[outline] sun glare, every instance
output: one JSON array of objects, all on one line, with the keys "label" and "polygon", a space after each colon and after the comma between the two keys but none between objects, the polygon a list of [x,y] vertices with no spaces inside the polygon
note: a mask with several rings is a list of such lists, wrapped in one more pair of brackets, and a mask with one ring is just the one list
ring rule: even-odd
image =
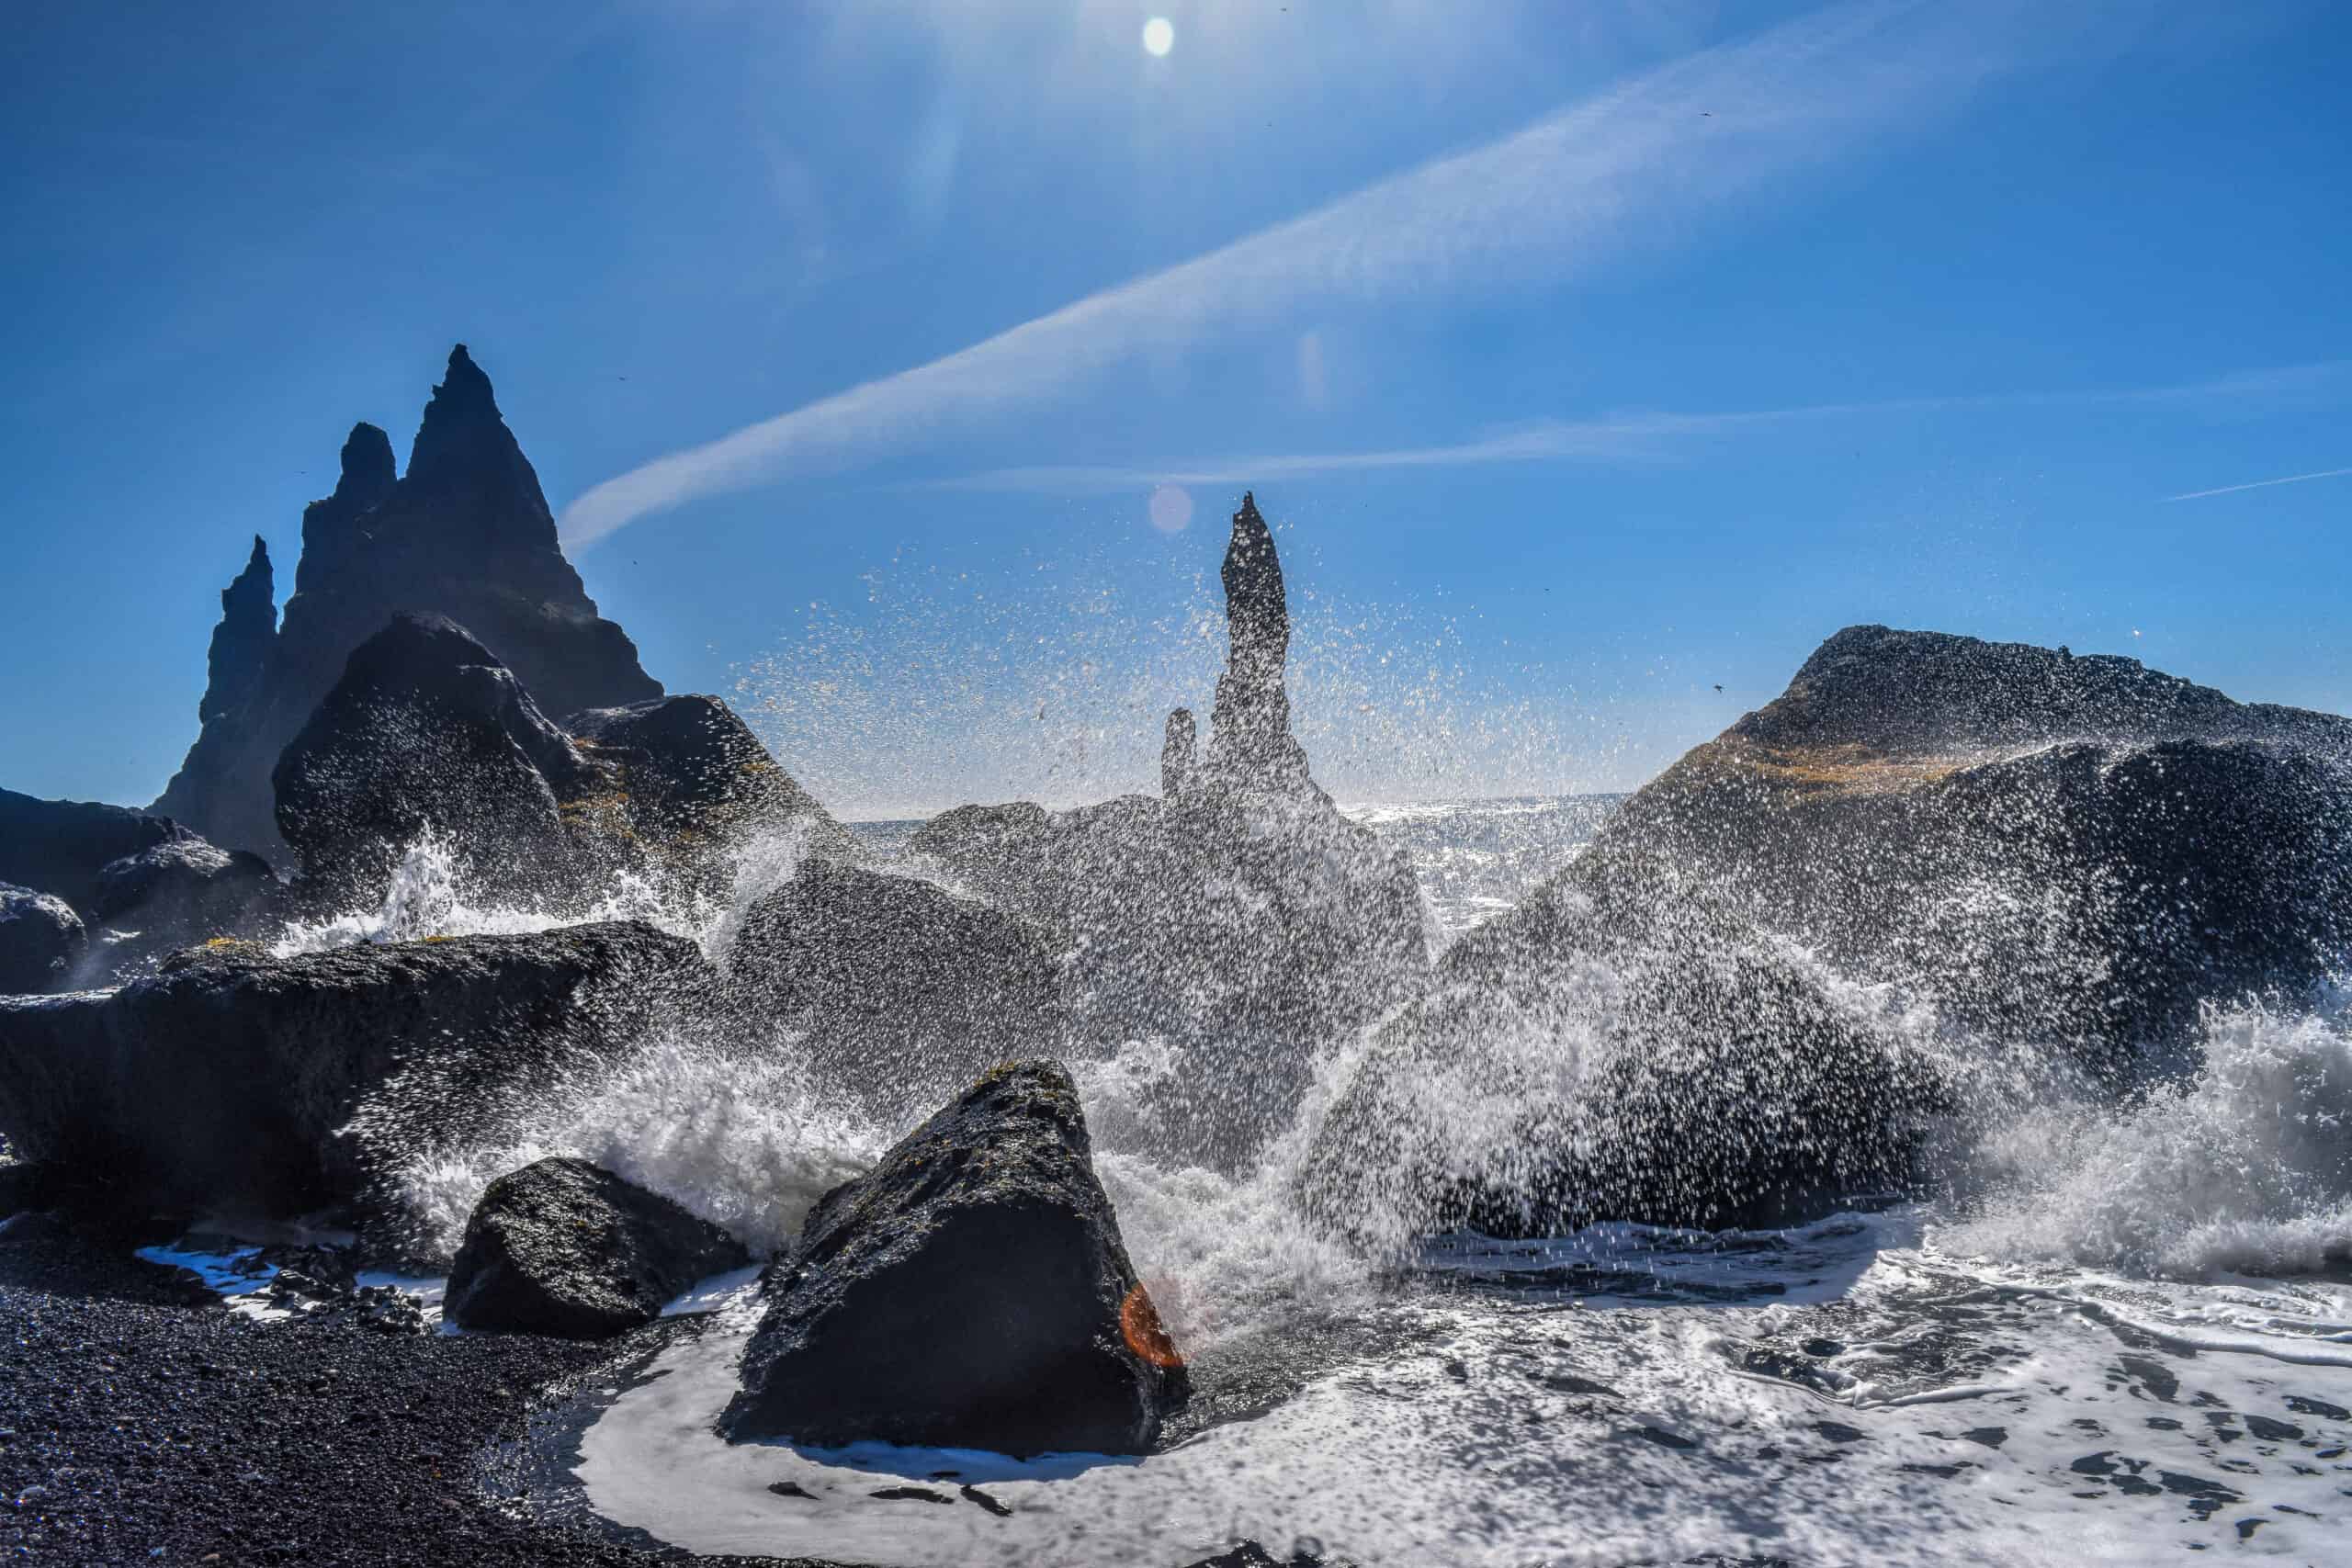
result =
[{"label": "sun glare", "polygon": [[1153,16],[1145,25],[1142,33],[1142,43],[1148,52],[1156,57],[1164,57],[1171,51],[1174,38],[1173,25],[1165,17]]}]

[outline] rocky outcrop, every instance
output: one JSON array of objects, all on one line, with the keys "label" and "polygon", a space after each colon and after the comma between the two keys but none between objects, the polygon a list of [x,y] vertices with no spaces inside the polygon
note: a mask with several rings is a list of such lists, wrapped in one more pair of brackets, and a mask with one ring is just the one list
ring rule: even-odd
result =
[{"label": "rocky outcrop", "polygon": [[0,788],[0,881],[54,895],[82,912],[97,903],[100,874],[110,863],[169,841],[195,837],[170,818],[103,804],[41,799]]},{"label": "rocky outcrop", "polygon": [[909,1445],[966,1447],[1027,1455],[1048,1451],[1138,1453],[1153,1446],[1162,1416],[1187,1395],[1187,1374],[1125,1251],[1114,1215],[1091,1168],[1090,1139],[1072,1083],[1059,1066],[1035,1061],[996,1068],[890,1151],[872,1173],[829,1193],[808,1217],[797,1250],[769,1271],[763,1319],[742,1361],[742,1388],[720,1420],[730,1439],[784,1437],[818,1448],[876,1439]]},{"label": "rocky outcrop", "polygon": [[253,935],[268,927],[278,911],[280,886],[270,866],[258,856],[243,851],[225,851],[193,835],[167,840],[103,866],[89,912],[95,931],[90,961],[77,975],[78,984],[118,984],[148,972],[169,953],[209,940]]},{"label": "rocky outcrop", "polygon": [[86,946],[86,933],[82,920],[65,901],[52,895],[0,883],[0,995],[47,992],[67,982]]},{"label": "rocky outcrop", "polygon": [[774,760],[747,725],[719,699],[706,695],[676,695],[622,707],[592,709],[572,716],[567,727],[575,745],[594,761],[613,769],[629,832],[666,863],[682,870],[714,867],[715,852],[746,834],[791,829],[805,836],[804,853],[849,858],[856,848],[849,833]]},{"label": "rocky outcrop", "polygon": [[220,942],[173,955],[156,975],[107,993],[0,999],[0,1130],[22,1157],[102,1174],[121,1202],[288,1218],[327,1209],[367,1216],[382,1160],[483,1134],[496,1089],[529,1078],[550,1078],[620,1052],[672,1006],[712,979],[692,943],[634,922],[613,922],[520,936],[454,937],[276,958],[255,943]]},{"label": "rocky outcrop", "polygon": [[1317,1054],[1415,994],[1429,971],[1428,940],[1418,883],[1408,859],[1340,815],[1307,774],[1306,755],[1290,729],[1283,671],[1290,635],[1283,582],[1269,528],[1246,495],[1224,558],[1231,645],[1204,760],[1188,710],[1170,715],[1162,747],[1162,797],[1136,795],[1057,814],[1028,805],[959,807],[927,825],[909,844],[956,885],[1068,934],[1073,953],[1066,978],[1071,1049],[1102,1052],[1142,1037],[1172,1043],[1181,1066],[1147,1092],[1151,1104],[1137,1135],[1170,1155],[1236,1168],[1292,1117]]},{"label": "rocky outcrop", "polygon": [[[425,411],[404,478],[393,479],[390,443],[373,425],[356,425],[344,446],[342,474],[334,494],[306,511],[296,590],[254,681],[243,673],[251,636],[239,632],[231,680],[207,693],[202,733],[156,806],[220,843],[272,853],[279,845],[270,780],[281,752],[339,679],[353,650],[400,611],[440,614],[467,627],[548,711],[560,716],[581,709],[640,703],[662,695],[619,627],[601,617],[560,547],[555,525],[534,471],[502,418],[487,378],[460,344]],[[252,595],[252,568],[231,591],[242,607]]]},{"label": "rocky outcrop", "polygon": [[2064,1043],[2094,1071],[2126,1075],[2143,1047],[2173,1043],[2192,1032],[2200,1002],[2318,981],[2352,933],[2352,719],[2233,700],[2127,660],[1865,626],[1838,632],[1808,660],[1782,696],[1685,757],[1627,802],[1601,833],[1578,880],[1637,886],[1666,873],[1712,885],[1758,923],[1804,941],[1852,976],[1902,986],[1966,1029]]},{"label": "rocky outcrop", "polygon": [[740,1242],[667,1199],[645,1190],[582,1159],[550,1156],[500,1178],[487,1189],[469,1218],[448,1280],[444,1315],[463,1327],[585,1338],[603,1338],[654,1319],[666,1303],[704,1278],[749,1265],[750,1257]]},{"label": "rocky outcrop", "polygon": [[579,863],[563,810],[612,793],[612,780],[545,716],[514,675],[461,627],[441,616],[402,613],[354,651],[340,680],[286,750],[274,773],[278,825],[311,880],[369,897],[379,893],[405,846],[430,832],[457,849],[469,883],[512,895],[553,894],[570,886]]},{"label": "rocky outcrop", "polygon": [[1870,626],[1838,633],[1809,660],[1781,697],[1677,762],[1618,809],[1586,852],[1509,914],[1449,950],[1431,992],[1385,1026],[1336,1100],[1306,1162],[1306,1197],[1332,1227],[1397,1243],[1453,1223],[1537,1233],[1595,1218],[1748,1225],[1813,1217],[1860,1192],[1912,1182],[1948,1111],[1995,1107],[2009,1049],[2028,1045],[2033,1072],[2070,1075],[2086,1089],[2132,1083],[2147,1055],[2192,1042],[2203,1004],[2321,982],[2352,934],[2352,720],[2247,705],[2121,660]]},{"label": "rocky outcrop", "polygon": [[1561,886],[1470,932],[1445,953],[1433,987],[1382,1027],[1317,1127],[1299,1182],[1304,1209],[1334,1232],[1377,1247],[1402,1249],[1428,1235],[1464,1226],[1504,1236],[1557,1235],[1600,1219],[1711,1228],[1781,1226],[1908,1186],[1953,1092],[1939,1061],[1870,1002],[1800,951],[1760,931],[1699,887],[1623,890]]},{"label": "rocky outcrop", "polygon": [[937,1102],[997,1060],[1058,1048],[1063,1021],[1059,941],[1035,922],[918,880],[820,859],[805,863],[793,879],[750,906],[726,956],[730,992],[763,1022],[799,1032],[814,1068],[884,1117],[899,1117]]},{"label": "rocky outcrop", "polygon": [[76,962],[52,984],[110,985],[150,970],[165,952],[215,936],[251,934],[268,919],[277,891],[274,873],[259,857],[220,850],[174,821],[113,806],[40,799],[0,790],[0,883],[12,883],[62,901],[74,916]]}]

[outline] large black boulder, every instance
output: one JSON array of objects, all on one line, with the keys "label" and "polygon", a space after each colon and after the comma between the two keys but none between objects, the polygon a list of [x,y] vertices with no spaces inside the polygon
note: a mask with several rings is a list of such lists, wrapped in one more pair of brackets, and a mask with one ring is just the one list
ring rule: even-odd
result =
[{"label": "large black boulder", "polygon": [[0,999],[0,1130],[23,1157],[97,1173],[123,1202],[286,1218],[329,1209],[369,1216],[385,1166],[432,1142],[458,1143],[485,1133],[503,1089],[617,1056],[709,975],[693,943],[636,922],[606,922],[524,935],[431,939],[277,958],[254,943],[220,942],[173,955],[156,974],[111,992]]},{"label": "large black boulder", "polygon": [[718,852],[746,835],[770,829],[794,829],[804,833],[806,852],[843,857],[854,854],[851,835],[772,758],[756,736],[723,701],[709,695],[681,694],[624,706],[585,710],[564,720],[575,746],[596,761],[616,768],[629,830],[660,862],[683,870],[719,864]]},{"label": "large black boulder", "polygon": [[1062,1026],[1060,942],[1050,930],[1021,916],[946,891],[930,883],[823,859],[805,861],[793,879],[750,905],[724,959],[731,993],[752,1017],[801,1033],[810,1061],[826,1077],[887,1117],[920,1113],[999,1060],[1058,1049]]},{"label": "large black boulder", "polygon": [[402,612],[354,650],[339,681],[287,748],[273,774],[278,829],[300,858],[307,879],[368,897],[379,892],[402,850],[425,833],[440,834],[457,851],[463,873],[473,886],[513,895],[551,895],[568,887],[577,873],[578,852],[564,814],[611,792],[605,772],[579,753],[501,661],[460,626],[443,616]]},{"label": "large black boulder", "polygon": [[52,895],[0,883],[0,995],[52,991],[70,977],[85,949],[87,937],[82,920],[65,901]]},{"label": "large black boulder", "polygon": [[91,959],[80,979],[90,985],[120,983],[148,972],[166,954],[210,939],[253,936],[268,928],[279,908],[280,886],[267,863],[248,851],[226,851],[193,835],[166,840],[102,867],[90,913],[96,931]]},{"label": "large black boulder", "polygon": [[701,1280],[751,1262],[742,1244],[667,1198],[647,1191],[583,1159],[548,1157],[498,1179],[487,1189],[469,1218],[448,1280],[444,1314],[461,1326],[582,1338],[605,1337],[655,1318],[664,1304]]},{"label": "large black boulder", "polygon": [[1092,1170],[1089,1135],[1072,1083],[1058,1066],[1034,1061],[998,1066],[892,1149],[872,1173],[831,1191],[808,1216],[797,1250],[769,1271],[764,1315],[742,1361],[742,1388],[720,1419],[729,1439],[780,1438],[820,1448],[873,1438],[907,1445],[975,1448],[1025,1455],[1046,1451],[1136,1453],[1153,1446],[1163,1414],[1187,1397],[1188,1377],[1126,1256],[1114,1213]]}]

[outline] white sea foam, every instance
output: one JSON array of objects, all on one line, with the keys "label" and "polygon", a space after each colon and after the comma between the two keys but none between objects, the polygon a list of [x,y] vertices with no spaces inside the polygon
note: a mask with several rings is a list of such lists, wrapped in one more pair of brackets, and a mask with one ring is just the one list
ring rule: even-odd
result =
[{"label": "white sea foam", "polygon": [[2188,1077],[2152,1087],[2127,1108],[2068,1102],[2037,1106],[1990,1135],[1980,1153],[1996,1177],[1996,1193],[1976,1218],[1950,1229],[1946,1245],[1998,1258],[2063,1259],[2098,1267],[2193,1278],[2222,1271],[2293,1274],[2352,1267],[2352,1039],[2342,998],[2300,1012],[2248,1003],[2208,1011],[2199,1062]]},{"label": "white sea foam", "polygon": [[868,1167],[884,1142],[878,1131],[819,1100],[788,1036],[754,1044],[673,1031],[648,1041],[627,1059],[585,1080],[541,1086],[513,1107],[504,1135],[468,1148],[417,1151],[398,1168],[395,1184],[429,1254],[452,1256],[469,1216],[491,1180],[544,1156],[569,1156],[589,1160],[726,1228],[762,1255],[781,1247],[796,1234],[808,1209],[825,1190]]},{"label": "white sea foam", "polygon": [[316,921],[288,921],[270,949],[279,957],[364,943],[413,941],[433,936],[523,934],[597,920],[643,919],[674,934],[696,936],[711,913],[636,874],[621,873],[600,897],[565,905],[494,903],[464,886],[452,847],[429,832],[404,850],[379,907],[343,912]]}]

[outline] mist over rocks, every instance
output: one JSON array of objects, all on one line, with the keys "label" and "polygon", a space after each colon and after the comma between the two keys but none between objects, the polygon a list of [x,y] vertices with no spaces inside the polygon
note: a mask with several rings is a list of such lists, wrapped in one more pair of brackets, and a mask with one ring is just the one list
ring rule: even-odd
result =
[{"label": "mist over rocks", "polygon": [[397,612],[438,613],[469,628],[552,715],[648,701],[662,694],[619,626],[602,618],[559,546],[555,525],[534,470],[503,420],[486,376],[459,344],[424,412],[404,477],[393,478],[390,442],[373,425],[356,425],[344,446],[336,491],[306,510],[295,591],[253,674],[251,653],[259,637],[252,565],[227,594],[214,649],[230,652],[199,709],[203,730],[155,807],[222,843],[273,854],[281,850],[270,779],[280,754],[342,675],[350,653]]},{"label": "mist over rocks", "polygon": [[356,946],[277,959],[254,942],[219,942],[173,955],[155,975],[112,991],[0,999],[0,1130],[22,1157],[88,1173],[120,1202],[186,1213],[207,1210],[273,1220],[331,1211],[379,1226],[399,1220],[384,1207],[379,1157],[400,1157],[431,1143],[486,1134],[499,1089],[613,1059],[714,978],[693,943],[635,922],[603,922],[520,936],[473,936]]},{"label": "mist over rocks", "polygon": [[1934,634],[1857,626],[1829,638],[1777,700],[1686,756],[1623,804],[1572,864],[1445,953],[1430,991],[1380,1031],[1318,1127],[1301,1195],[1332,1229],[1397,1244],[1456,1223],[1521,1235],[1604,1218],[1698,1225],[1785,1224],[1924,1179],[1945,1118],[1966,1104],[1984,1115],[2002,1102],[1988,1088],[2015,1067],[2094,1095],[2126,1088],[2191,1039],[2206,1005],[2252,995],[2296,995],[2324,980],[2352,933],[2352,721],[2244,704],[2128,661]]},{"label": "mist over rocks", "polygon": [[853,858],[857,849],[850,833],[775,760],[741,717],[715,695],[679,694],[620,707],[589,709],[573,715],[565,725],[573,745],[598,765],[613,768],[631,836],[673,869],[708,875],[725,872],[721,851],[744,831],[791,828],[803,834],[802,852],[820,857]]},{"label": "mist over rocks", "polygon": [[1247,493],[1233,522],[1221,574],[1227,599],[1228,660],[1219,679],[1206,757],[1190,710],[1178,708],[1165,725],[1160,797],[1139,795],[1054,813],[1029,803],[957,808],[928,823],[908,845],[959,886],[1069,936],[1068,1035],[1073,1050],[1105,1054],[1136,1039],[1178,1042],[1187,1070],[1152,1092],[1148,1135],[1158,1151],[1236,1169],[1292,1118],[1317,1054],[1418,991],[1429,970],[1428,919],[1409,859],[1341,815],[1309,776],[1306,755],[1291,730],[1283,671],[1290,635],[1285,590],[1271,530]]},{"label": "mist over rocks", "polygon": [[445,1308],[447,1318],[467,1328],[536,1333],[572,1338],[603,1338],[655,1319],[666,1303],[703,1279],[747,1265],[752,1260],[740,1242],[668,1199],[646,1190],[583,1159],[549,1156],[501,1177],[488,1188],[471,1215],[449,1274]]},{"label": "mist over rocks", "polygon": [[795,877],[749,906],[724,958],[729,999],[742,1016],[799,1033],[810,1064],[831,1085],[891,1122],[936,1103],[992,1065],[1022,1051],[1057,1047],[1064,1027],[1062,965],[1066,940],[1035,921],[920,880],[818,858],[803,864]]},{"label": "mist over rocks", "polygon": [[1665,867],[1711,885],[1755,920],[1807,943],[1857,979],[1892,983],[1922,996],[1955,1024],[1985,1032],[2031,1032],[2112,1077],[2192,1032],[2202,1001],[2308,987],[2329,974],[2352,930],[2352,719],[2265,705],[2246,705],[2126,660],[1868,626],[1840,631],[1804,663],[1783,695],[1684,757],[1625,803],[1599,836],[1585,876],[1640,886]]},{"label": "mist over rocks", "polygon": [[890,1150],[870,1173],[830,1192],[808,1215],[798,1247],[768,1271],[762,1322],[743,1358],[741,1390],[720,1423],[730,1440],[778,1438],[818,1448],[874,1439],[918,1446],[978,1448],[1023,1456],[1052,1451],[1137,1454],[1152,1448],[1163,1415],[1185,1400],[1190,1380],[1128,1258],[1114,1212],[1092,1169],[1091,1141],[1073,1082],[1057,1064],[1027,1060],[995,1067]]}]

